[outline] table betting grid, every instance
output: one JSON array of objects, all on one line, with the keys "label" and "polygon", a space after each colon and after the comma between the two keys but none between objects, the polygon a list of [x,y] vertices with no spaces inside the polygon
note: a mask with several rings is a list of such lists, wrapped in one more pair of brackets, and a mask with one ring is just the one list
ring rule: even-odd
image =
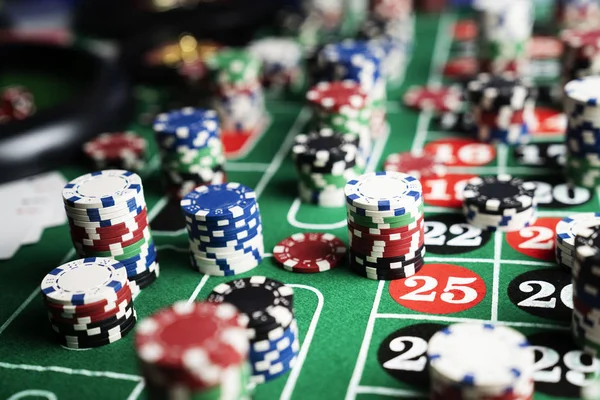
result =
[{"label": "table betting grid", "polygon": [[[296,293],[296,312],[302,345],[297,365],[289,375],[256,389],[256,398],[302,398],[319,393],[324,398],[421,398],[427,396],[427,379],[423,345],[432,334],[446,324],[465,321],[493,321],[514,327],[526,334],[538,349],[537,395],[541,398],[575,398],[584,373],[596,367],[577,363],[577,350],[570,345],[565,300],[570,280],[546,271],[556,263],[523,256],[507,242],[508,235],[501,233],[481,234],[481,246],[476,245],[477,237],[464,237],[465,232],[450,229],[462,220],[460,209],[432,206],[425,207],[429,239],[441,240],[443,233],[435,237],[432,230],[444,223],[449,235],[441,246],[430,246],[420,281],[411,278],[411,287],[402,282],[374,282],[359,277],[342,267],[328,273],[304,276],[279,270],[269,257],[250,275],[263,274],[291,285]],[[0,310],[3,323],[0,327],[0,367],[7,383],[0,388],[1,397],[35,395],[50,398],[140,398],[145,387],[137,371],[130,337],[108,346],[88,351],[68,351],[53,344],[46,326],[38,290],[39,277],[51,267],[72,259],[75,254],[71,248],[65,226],[46,233],[38,251],[22,252],[4,266],[8,284],[15,288]],[[294,137],[301,132],[309,118],[309,111],[299,103],[268,101],[268,108],[272,121],[266,133],[227,165],[229,179],[253,187],[261,203],[266,248],[270,249],[281,239],[299,231],[329,231],[347,239],[344,210],[325,211],[303,205],[289,193],[296,175],[288,153]],[[140,295],[136,302],[138,317],[143,318],[158,309],[179,300],[203,299],[214,286],[229,279],[200,276],[188,266],[185,231],[165,232],[155,230],[162,269],[159,281]],[[451,37],[449,33],[456,17],[452,15],[418,17],[416,25],[416,48],[401,91],[408,85],[442,83],[440,70],[450,55]],[[415,113],[400,107],[391,95],[388,109],[389,133],[378,139],[368,169],[376,170],[388,153],[410,150],[418,152],[431,140],[453,137],[452,133],[432,131],[432,115],[427,112]],[[552,312],[537,315],[525,312],[506,293],[513,280],[525,272],[534,274],[523,282],[544,281],[551,285],[543,295],[532,288],[519,303],[535,295],[538,302],[544,300],[553,304]],[[541,175],[543,171],[517,166],[508,148],[499,145],[494,158],[483,166],[450,168],[450,172],[473,175],[507,173],[523,177]],[[150,220],[154,220],[168,204],[166,198],[161,195],[152,173],[144,175]],[[436,247],[450,246],[450,235],[455,240],[463,234],[463,240],[475,239],[467,252],[435,252]],[[539,218],[560,218],[572,214],[573,208],[540,209]],[[596,193],[586,204],[576,208],[577,212],[598,209]],[[18,266],[29,262],[37,268],[36,273],[18,274]],[[465,295],[462,301],[443,291],[450,284]],[[75,165],[62,171],[71,179],[84,171]],[[134,126],[150,136],[149,129]],[[433,268],[444,263],[448,268]]]}]

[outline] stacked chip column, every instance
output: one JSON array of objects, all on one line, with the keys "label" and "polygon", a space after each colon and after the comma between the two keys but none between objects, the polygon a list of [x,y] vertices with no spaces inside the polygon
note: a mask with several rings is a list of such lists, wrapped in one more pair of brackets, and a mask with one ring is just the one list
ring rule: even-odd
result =
[{"label": "stacked chip column", "polygon": [[408,49],[412,45],[414,34],[414,19],[413,0],[369,0],[369,16],[361,28],[361,33],[370,39],[377,37],[385,36],[395,42],[404,46]]},{"label": "stacked chip column", "polygon": [[528,73],[528,61],[527,44],[531,37],[533,25],[533,10],[531,0],[514,0],[508,1],[480,0],[475,3],[480,31],[478,43],[478,52],[480,60],[480,72],[500,73],[508,71],[515,72],[522,77]]},{"label": "stacked chip column", "polygon": [[268,37],[252,41],[248,48],[249,52],[260,60],[262,64],[261,81],[265,89],[269,91],[278,93],[286,91],[295,91],[299,89],[303,82],[303,53],[302,48],[298,42],[293,38],[273,37]]},{"label": "stacked chip column", "polygon": [[561,81],[562,87],[572,80],[600,74],[600,29],[568,29],[561,32],[560,37],[564,45],[564,50],[562,60]]},{"label": "stacked chip column", "polygon": [[218,113],[221,120],[223,134],[236,133],[248,134],[263,128],[266,116],[262,84],[260,80],[261,68],[261,60],[244,49],[225,49],[216,53],[206,61],[211,73],[214,94],[213,104]]},{"label": "stacked chip column", "polygon": [[478,139],[483,142],[499,144],[516,145],[528,141],[530,130],[534,121],[535,91],[530,84],[519,78],[513,73],[507,72],[500,75],[494,75],[486,73],[480,74],[467,84],[466,96],[468,101],[467,106],[472,117]]},{"label": "stacked chip column", "polygon": [[600,5],[597,0],[562,0],[557,2],[557,20],[563,28],[581,28],[583,29],[596,28],[600,22]]},{"label": "stacked chip column", "polygon": [[213,110],[187,107],[158,115],[154,122],[155,135],[161,157],[161,168],[167,190],[174,198],[180,199],[196,187],[206,185],[223,183],[226,179],[224,168],[225,158],[220,137],[220,127],[217,113]]},{"label": "stacked chip column", "polygon": [[565,110],[568,120],[568,125],[565,138],[567,150],[566,173],[567,181],[574,185],[594,189],[600,184],[600,104],[598,100],[600,85],[600,76],[591,76],[569,82],[565,87]]}]

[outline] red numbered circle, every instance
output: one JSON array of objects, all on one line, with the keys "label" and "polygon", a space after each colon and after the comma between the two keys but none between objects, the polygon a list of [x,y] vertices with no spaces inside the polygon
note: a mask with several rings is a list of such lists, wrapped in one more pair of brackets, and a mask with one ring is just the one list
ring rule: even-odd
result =
[{"label": "red numbered circle", "polygon": [[537,107],[535,110],[535,118],[534,120],[531,134],[535,136],[552,136],[561,135],[565,133],[567,126],[567,118],[565,114],[549,108]]},{"label": "red numbered circle", "polygon": [[467,310],[478,304],[486,296],[486,288],[485,283],[479,275],[468,269],[460,266],[448,264],[426,264],[416,275],[400,280],[395,280],[390,283],[389,290],[391,296],[398,304],[415,311],[431,314],[449,314]]},{"label": "red numbered circle", "polygon": [[469,139],[452,138],[438,140],[428,143],[424,147],[424,152],[435,157],[437,161],[449,166],[480,166],[487,165],[495,159],[496,155],[496,151],[494,147],[488,144]]},{"label": "red numbered circle", "polygon": [[476,176],[471,174],[449,174],[445,176],[437,178],[426,178],[422,179],[423,196],[424,200],[427,205],[451,208],[460,208],[463,202],[462,193],[468,180]]},{"label": "red numbered circle", "polygon": [[542,260],[554,260],[555,238],[555,234],[556,226],[561,219],[559,218],[539,218],[536,223],[519,231],[507,233],[506,238],[510,246],[518,252],[527,256]]}]

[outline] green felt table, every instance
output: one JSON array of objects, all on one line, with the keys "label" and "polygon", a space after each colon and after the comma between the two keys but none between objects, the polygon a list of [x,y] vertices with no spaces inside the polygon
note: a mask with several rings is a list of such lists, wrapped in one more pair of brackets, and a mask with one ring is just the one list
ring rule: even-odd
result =
[{"label": "green felt table", "polygon": [[[255,399],[327,399],[426,398],[428,381],[424,355],[427,339],[444,325],[470,320],[498,322],[523,331],[536,347],[536,399],[577,398],[585,373],[599,368],[596,362],[582,356],[569,337],[570,275],[557,267],[552,259],[553,223],[573,212],[597,211],[600,199],[595,192],[565,193],[556,170],[531,168],[518,164],[509,148],[500,147],[483,163],[451,167],[450,172],[456,181],[468,175],[508,173],[547,183],[546,201],[539,208],[540,223],[522,234],[484,233],[468,230],[456,204],[451,179],[426,186],[427,255],[425,268],[413,279],[390,282],[371,281],[354,274],[344,265],[325,273],[304,275],[283,271],[268,254],[258,268],[241,276],[264,275],[291,285],[295,290],[295,305],[302,346],[297,365],[292,372],[255,390]],[[54,343],[39,291],[39,282],[49,270],[75,257],[66,225],[46,230],[39,244],[23,247],[14,258],[0,263],[0,398],[93,399],[135,399],[144,397],[144,386],[137,368],[131,335],[109,346],[85,351],[69,351]],[[331,232],[348,242],[344,209],[325,209],[299,203],[295,193],[296,173],[289,154],[294,135],[302,132],[310,116],[300,100],[269,100],[267,106],[272,121],[263,136],[227,162],[228,179],[254,188],[260,204],[267,252],[279,241],[296,232]],[[400,151],[419,151],[430,142],[465,136],[441,131],[433,125],[431,113],[410,111],[401,105],[400,95],[408,86],[443,82],[439,69],[450,56],[452,15],[417,16],[415,50],[401,86],[390,91],[388,113],[389,133],[377,139],[368,169],[379,170],[387,154]],[[161,269],[160,279],[134,299],[139,319],[179,300],[203,300],[212,288],[229,278],[208,277],[195,272],[188,263],[186,231],[164,231],[154,228]],[[150,220],[156,220],[168,206],[156,170],[158,159],[153,157],[143,175]],[[85,165],[68,165],[61,169],[68,180],[89,171]],[[152,138],[149,126],[133,122],[130,128]],[[156,94],[152,88],[139,89],[140,103]],[[481,150],[462,155],[450,150],[458,158],[479,159]],[[557,137],[542,136],[533,140],[561,140]]]}]

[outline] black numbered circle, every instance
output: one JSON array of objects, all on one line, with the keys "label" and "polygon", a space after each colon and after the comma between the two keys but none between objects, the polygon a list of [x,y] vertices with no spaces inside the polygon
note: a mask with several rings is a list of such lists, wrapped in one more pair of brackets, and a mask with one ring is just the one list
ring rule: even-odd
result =
[{"label": "black numbered circle", "polygon": [[571,319],[572,309],[572,287],[570,274],[562,268],[547,268],[543,269],[528,271],[514,278],[510,283],[507,290],[510,301],[516,306],[529,314],[548,319],[569,323]]},{"label": "black numbered circle", "polygon": [[385,338],[380,345],[377,354],[379,364],[387,373],[397,380],[404,383],[415,386],[416,389],[424,390],[428,390],[429,386],[428,366],[427,357],[427,345],[431,337],[440,330],[446,327],[446,325],[430,323],[422,323],[408,326],[398,330]]},{"label": "black numbered circle", "polygon": [[535,192],[535,196],[539,208],[564,208],[580,206],[587,203],[592,200],[593,194],[589,189],[581,187],[572,187],[566,183],[562,175],[562,170],[553,175],[531,177],[526,180],[536,183],[537,187]]},{"label": "black numbered circle", "polygon": [[522,166],[535,167],[556,168],[564,166],[565,162],[566,148],[564,142],[550,142],[548,143],[531,143],[518,146],[514,148],[514,156],[517,163]]},{"label": "black numbered circle", "polygon": [[535,391],[562,398],[580,398],[581,387],[585,385],[586,377],[596,372],[599,367],[598,361],[588,354],[584,354],[574,343],[569,331],[549,331],[532,335],[527,337],[535,352]]},{"label": "black numbered circle", "polygon": [[436,254],[462,254],[471,252],[483,246],[490,240],[491,236],[490,232],[473,226],[467,223],[462,214],[436,214],[425,216],[425,239],[426,251]]}]

